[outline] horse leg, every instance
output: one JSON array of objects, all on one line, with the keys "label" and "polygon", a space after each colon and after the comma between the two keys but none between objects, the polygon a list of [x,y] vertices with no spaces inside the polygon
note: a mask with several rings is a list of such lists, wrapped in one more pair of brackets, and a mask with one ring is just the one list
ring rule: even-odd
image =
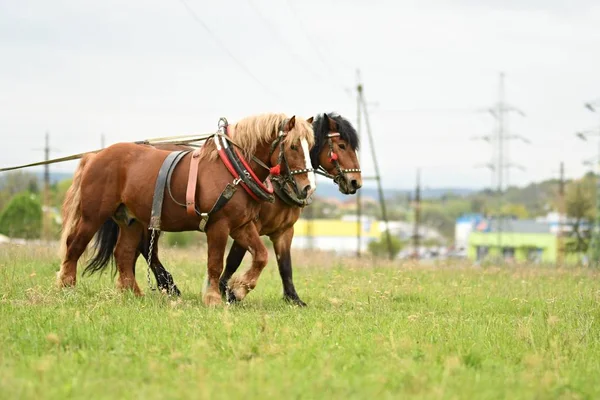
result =
[{"label": "horse leg", "polygon": [[[157,231],[154,242],[150,268],[156,279],[158,289],[161,291],[165,291],[170,295],[180,296],[181,292],[174,283],[173,277],[166,269],[161,262],[158,255],[158,248],[160,232]],[[149,250],[150,236],[147,232],[140,241],[138,248],[138,253],[142,255],[147,262]]]},{"label": "horse leg", "polygon": [[84,252],[87,246],[103,223],[104,219],[100,218],[96,219],[82,217],[74,224],[73,228],[66,239],[66,243],[60,269],[57,275],[57,286],[62,287],[75,286],[76,282],[77,268],[77,264],[79,259]]},{"label": "horse leg", "polygon": [[229,253],[227,257],[225,266],[225,270],[219,281],[219,288],[222,296],[225,296],[229,280],[237,270],[241,263],[247,250],[236,241],[235,240],[230,249]]},{"label": "horse leg", "polygon": [[119,234],[114,253],[115,259],[119,273],[117,285],[121,290],[130,289],[137,295],[141,297],[142,293],[136,281],[135,274],[135,264],[137,256],[137,246],[143,234],[143,226],[140,222],[135,222],[129,226],[124,225],[120,226]]},{"label": "horse leg", "polygon": [[219,293],[219,281],[223,268],[223,260],[229,234],[229,229],[227,225],[227,220],[223,220],[208,226],[206,233],[207,237],[208,251],[207,274],[203,291],[203,301],[206,306],[214,306],[222,304],[221,297]]},{"label": "horse leg", "polygon": [[233,232],[231,236],[241,246],[250,252],[252,256],[252,266],[240,277],[233,277],[229,282],[228,298],[229,302],[240,301],[252,290],[256,287],[258,279],[268,260],[268,252],[265,246],[261,240],[256,225],[252,222],[250,222]]},{"label": "horse leg", "polygon": [[294,286],[292,273],[291,244],[294,233],[293,227],[279,234],[271,236],[271,240],[273,243],[284,291],[284,300],[295,304],[299,306],[307,306],[299,297]]}]

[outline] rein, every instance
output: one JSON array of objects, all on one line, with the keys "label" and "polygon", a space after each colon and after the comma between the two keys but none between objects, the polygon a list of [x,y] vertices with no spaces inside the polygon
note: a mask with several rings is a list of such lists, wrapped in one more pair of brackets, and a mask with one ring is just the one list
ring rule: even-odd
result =
[{"label": "rein", "polygon": [[[192,147],[196,147],[192,143],[204,141],[214,136],[216,134],[212,133],[211,134],[195,135],[185,135],[148,139],[131,142],[135,144],[152,145],[166,144],[181,145],[187,145]],[[47,165],[79,159],[83,158],[86,154],[95,154],[100,152],[105,149],[96,150],[85,152],[63,157],[12,167],[0,168],[0,172],[4,172],[38,166]]]}]

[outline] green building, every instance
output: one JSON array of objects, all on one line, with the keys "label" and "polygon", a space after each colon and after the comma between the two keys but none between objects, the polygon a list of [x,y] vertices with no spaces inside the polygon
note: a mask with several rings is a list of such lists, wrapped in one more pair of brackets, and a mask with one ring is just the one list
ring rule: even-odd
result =
[{"label": "green building", "polygon": [[552,232],[551,224],[532,220],[513,220],[509,219],[502,221],[502,235],[499,234],[499,221],[484,219],[477,223],[469,234],[468,241],[467,258],[476,261],[481,261],[488,257],[495,258],[502,254],[505,260],[512,260],[518,262],[534,262],[555,263],[557,259],[558,240],[556,234]]}]

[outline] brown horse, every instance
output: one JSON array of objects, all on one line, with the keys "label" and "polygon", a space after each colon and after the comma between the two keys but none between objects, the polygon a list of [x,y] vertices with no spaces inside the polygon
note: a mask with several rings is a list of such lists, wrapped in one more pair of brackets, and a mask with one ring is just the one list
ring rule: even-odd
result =
[{"label": "brown horse", "polygon": [[[58,286],[73,286],[76,282],[77,262],[92,238],[108,218],[114,218],[120,228],[112,249],[119,273],[118,286],[142,294],[134,276],[134,264],[138,254],[136,250],[139,243],[146,234],[150,221],[154,188],[148,181],[156,179],[162,164],[171,152],[133,143],[118,143],[83,159],[63,205],[62,261],[58,277]],[[202,215],[209,212],[226,186],[240,184],[240,179],[234,179],[226,160],[220,159],[222,148],[227,146],[223,137],[239,146],[242,154],[237,153],[259,185],[275,170],[285,176],[289,175],[300,198],[306,199],[316,190],[308,152],[314,143],[313,127],[303,119],[288,118],[283,114],[265,114],[246,118],[232,126],[230,136],[214,137],[206,142],[200,151],[186,154],[172,173],[171,186],[162,206],[162,231],[186,231],[199,230]],[[253,222],[260,210],[260,204],[250,190],[236,190],[230,200],[218,211],[211,215],[205,229],[208,244],[207,289],[203,296],[204,304],[215,305],[222,303],[218,286],[223,267],[223,260],[228,235],[252,254],[252,266],[238,282],[247,290],[253,289],[267,261],[268,253]],[[186,186],[191,189],[192,201],[186,196]],[[193,162],[197,164],[197,176],[190,174],[190,169],[195,170]],[[185,205],[174,199],[186,199]],[[194,208],[194,201],[199,205],[199,210]],[[193,215],[188,215],[191,203]]]},{"label": "brown horse", "polygon": [[[319,167],[322,173],[338,184],[340,192],[353,195],[362,185],[360,169],[356,153],[359,146],[359,139],[355,130],[347,120],[335,113],[318,115],[315,120],[309,119],[312,124],[315,137],[315,145],[310,152],[312,165],[316,171]],[[294,286],[292,275],[292,267],[290,251],[294,230],[293,226],[298,219],[305,202],[294,198],[293,194],[289,190],[279,191],[274,204],[263,203],[256,223],[259,234],[269,236],[274,246],[284,291],[284,299],[302,306],[306,305],[299,297]],[[226,268],[220,280],[220,291],[230,302],[240,300],[247,294],[239,280],[229,281],[238,268],[246,252],[242,245],[235,240],[230,250],[226,263]],[[172,275],[164,268],[158,257],[158,249],[155,243],[150,266],[156,279],[158,288],[179,295],[179,290],[173,281]],[[100,231],[98,243],[109,243],[115,241],[118,233],[118,226],[110,219]],[[110,246],[99,247],[95,262],[105,263],[113,255],[109,252],[100,250],[110,248]],[[148,236],[139,245],[138,250],[147,260],[149,251]],[[168,145],[159,147],[173,150],[182,149],[178,146]],[[280,181],[274,181],[277,188]]]}]

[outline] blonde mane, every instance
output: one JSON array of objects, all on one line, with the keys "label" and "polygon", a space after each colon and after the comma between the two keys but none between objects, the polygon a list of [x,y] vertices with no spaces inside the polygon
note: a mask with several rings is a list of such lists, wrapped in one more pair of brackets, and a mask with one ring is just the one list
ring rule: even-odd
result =
[{"label": "blonde mane", "polygon": [[[260,144],[271,143],[276,137],[282,124],[288,117],[282,113],[267,113],[244,118],[232,125],[230,130],[231,134],[231,138],[242,150],[244,157],[248,158],[255,154],[256,149]],[[284,141],[294,141],[302,139],[306,139],[310,149],[314,144],[314,135],[312,125],[303,118],[296,116],[294,128],[286,134]],[[218,156],[214,142],[211,140],[206,142],[200,156],[205,159],[215,160]]]}]

